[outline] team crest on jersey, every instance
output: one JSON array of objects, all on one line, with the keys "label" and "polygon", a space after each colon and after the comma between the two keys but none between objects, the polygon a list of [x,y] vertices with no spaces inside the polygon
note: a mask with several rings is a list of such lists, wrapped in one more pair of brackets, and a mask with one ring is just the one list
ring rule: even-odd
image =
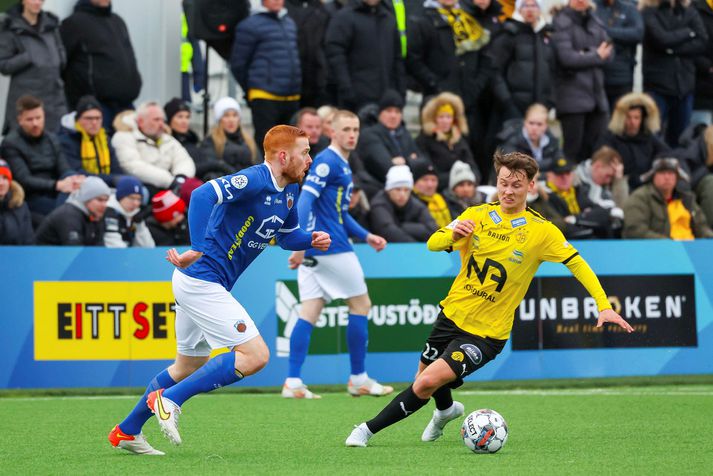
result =
[{"label": "team crest on jersey", "polygon": [[498,211],[493,210],[489,212],[489,215],[492,220],[495,224],[498,224],[502,222],[502,219],[497,212]]},{"label": "team crest on jersey", "polygon": [[522,217],[518,218],[511,220],[511,224],[512,228],[516,228],[524,225],[528,222],[527,221],[525,217]]},{"label": "team crest on jersey", "polygon": [[521,244],[523,244],[527,239],[527,233],[524,231],[522,231],[516,234],[516,241]]},{"label": "team crest on jersey", "polygon": [[462,344],[460,347],[465,353],[468,358],[474,363],[472,364],[479,365],[482,361],[482,356],[483,358],[482,352],[476,345],[472,344]]},{"label": "team crest on jersey", "polygon": [[288,193],[286,196],[287,204],[288,209],[291,209],[293,207],[294,203],[294,196],[292,193]]},{"label": "team crest on jersey", "polygon": [[244,320],[238,320],[234,325],[234,326],[239,333],[244,333],[247,329],[247,325]]},{"label": "team crest on jersey", "polygon": [[236,175],[238,176],[233,176],[230,180],[231,184],[237,189],[242,189],[246,187],[248,183],[248,179],[247,176],[243,175]]},{"label": "team crest on jersey", "polygon": [[319,177],[325,177],[329,175],[330,169],[328,164],[324,163],[321,163],[316,167],[315,172]]}]

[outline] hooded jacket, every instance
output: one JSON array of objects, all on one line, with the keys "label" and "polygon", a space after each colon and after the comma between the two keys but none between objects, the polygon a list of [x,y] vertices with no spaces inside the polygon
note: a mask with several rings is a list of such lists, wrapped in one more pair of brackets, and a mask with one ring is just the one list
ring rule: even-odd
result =
[{"label": "hooded jacket", "polygon": [[34,232],[32,226],[31,214],[27,204],[24,201],[24,191],[19,183],[12,181],[8,192],[4,198],[0,199],[0,245],[30,245],[34,243]]},{"label": "hooded jacket", "polygon": [[45,130],[53,132],[58,132],[61,117],[67,110],[61,73],[65,65],[66,59],[65,51],[59,33],[59,20],[54,14],[44,11],[40,13],[36,27],[31,26],[22,16],[22,7],[19,1],[4,14],[0,15],[0,73],[12,77],[5,107],[5,124],[3,128],[16,127],[16,100],[24,94],[31,94],[44,101],[45,121]]},{"label": "hooded jacket", "polygon": [[128,30],[122,18],[113,12],[111,6],[101,7],[93,5],[90,0],[79,0],[75,5],[73,13],[62,22],[60,31],[67,53],[67,66],[64,72],[66,94],[71,107],[74,108],[79,98],[84,95],[91,94],[103,104],[113,107],[129,107],[140,93],[142,82]]},{"label": "hooded jacket", "polygon": [[133,212],[128,212],[124,209],[116,198],[116,194],[111,194],[104,217],[105,232],[104,237],[104,245],[109,248],[125,248],[130,247],[153,248],[155,245],[153,238],[145,222],[137,215],[141,212],[141,208],[136,208]]},{"label": "hooded jacket", "polygon": [[76,192],[71,194],[65,203],[46,216],[36,233],[36,244],[41,245],[99,246],[104,246],[104,220],[92,217],[86,206],[75,197]]}]

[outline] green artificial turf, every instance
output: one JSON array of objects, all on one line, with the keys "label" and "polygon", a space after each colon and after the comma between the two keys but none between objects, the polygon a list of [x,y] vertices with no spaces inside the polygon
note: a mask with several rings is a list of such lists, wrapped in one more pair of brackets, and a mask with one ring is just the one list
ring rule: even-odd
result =
[{"label": "green artificial turf", "polygon": [[368,448],[346,448],[343,444],[353,425],[372,417],[389,401],[383,398],[353,398],[343,393],[327,393],[318,401],[283,400],[278,394],[231,393],[222,391],[196,397],[185,404],[180,422],[184,445],[174,448],[161,435],[154,420],[150,420],[144,430],[151,444],[167,453],[165,457],[138,457],[112,448],[106,440],[107,433],[134,405],[136,396],[51,396],[9,397],[0,399],[0,474],[144,474],[167,475],[190,474],[402,474],[406,475],[505,474],[711,474],[713,470],[713,384],[658,385],[585,388],[546,388],[463,390],[454,392],[454,397],[464,403],[468,412],[481,408],[494,408],[506,418],[510,429],[509,440],[503,450],[493,455],[470,454],[459,438],[459,422],[452,422],[439,442],[421,443],[420,435],[430,417],[433,404],[373,437]]}]

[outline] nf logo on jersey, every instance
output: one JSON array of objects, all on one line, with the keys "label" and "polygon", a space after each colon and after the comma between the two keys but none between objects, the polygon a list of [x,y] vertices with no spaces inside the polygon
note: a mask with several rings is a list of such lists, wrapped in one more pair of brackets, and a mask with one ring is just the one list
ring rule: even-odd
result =
[{"label": "nf logo on jersey", "polygon": [[281,227],[284,222],[279,216],[275,215],[270,217],[263,220],[260,226],[256,232],[257,235],[267,240],[272,239],[275,235],[276,231]]},{"label": "nf logo on jersey", "polygon": [[511,224],[512,228],[516,228],[525,225],[527,222],[526,218],[522,217],[518,218],[511,220]]},{"label": "nf logo on jersey", "polygon": [[287,204],[288,209],[291,209],[293,207],[294,203],[294,196],[292,193],[288,193],[286,196]]},{"label": "nf logo on jersey", "polygon": [[325,163],[321,163],[316,167],[315,172],[319,177],[325,177],[329,174],[330,170],[329,166]]},{"label": "nf logo on jersey", "polygon": [[233,186],[237,189],[242,189],[246,187],[248,183],[248,178],[244,175],[239,175],[232,177],[230,181]]},{"label": "nf logo on jersey", "polygon": [[470,278],[473,270],[481,285],[484,283],[490,269],[493,268],[500,274],[492,273],[490,275],[490,279],[496,283],[497,283],[496,292],[501,292],[502,289],[507,280],[507,270],[499,263],[487,257],[482,268],[482,270],[472,254],[467,264],[467,278]]},{"label": "nf logo on jersey", "polygon": [[493,211],[489,212],[489,216],[490,216],[492,220],[495,224],[500,224],[498,223],[502,222],[502,218],[499,215],[494,209]]},{"label": "nf logo on jersey", "polygon": [[476,365],[479,365],[482,361],[482,356],[483,358],[482,352],[476,345],[470,344],[462,344],[460,347],[465,353],[468,358]]}]

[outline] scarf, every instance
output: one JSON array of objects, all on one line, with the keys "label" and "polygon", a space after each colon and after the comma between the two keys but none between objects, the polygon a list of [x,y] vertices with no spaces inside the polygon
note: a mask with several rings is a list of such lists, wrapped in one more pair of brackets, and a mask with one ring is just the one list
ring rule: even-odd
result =
[{"label": "scarf", "polygon": [[490,39],[490,32],[482,27],[475,18],[459,8],[448,9],[438,8],[437,10],[452,28],[454,40],[456,47],[456,55],[459,56],[472,51],[477,51],[488,43]]},{"label": "scarf", "polygon": [[558,196],[564,200],[568,208],[570,214],[574,215],[578,215],[581,211],[577,200],[576,193],[576,189],[573,187],[567,190],[559,190],[555,185],[548,181],[547,186]]},{"label": "scarf", "polygon": [[450,212],[444,197],[440,194],[436,193],[432,196],[428,196],[420,194],[414,190],[414,194],[422,201],[427,204],[429,212],[440,229],[441,228],[447,226],[452,220]]},{"label": "scarf", "polygon": [[82,163],[82,168],[89,173],[94,175],[103,174],[107,175],[111,173],[111,160],[106,133],[105,129],[101,128],[98,134],[93,138],[84,130],[77,121],[75,128],[81,135],[80,155]]}]

